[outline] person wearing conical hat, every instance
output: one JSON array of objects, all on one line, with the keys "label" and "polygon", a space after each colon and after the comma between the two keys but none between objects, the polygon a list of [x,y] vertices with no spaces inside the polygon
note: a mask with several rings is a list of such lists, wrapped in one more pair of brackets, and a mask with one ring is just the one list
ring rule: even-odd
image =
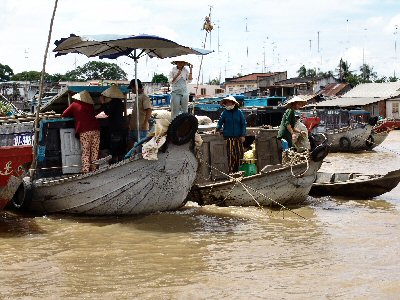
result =
[{"label": "person wearing conical hat", "polygon": [[[187,113],[188,111],[189,94],[187,84],[191,82],[193,78],[192,75],[192,71],[193,65],[185,61],[173,61],[171,62],[174,66],[169,74],[168,79],[171,86],[171,121],[178,115],[181,113]],[[186,65],[189,66],[189,71],[185,67]]]},{"label": "person wearing conical hat", "polygon": [[246,131],[246,121],[243,112],[239,108],[239,102],[233,96],[229,96],[224,98],[220,101],[220,105],[226,109],[221,113],[215,132],[219,132],[222,130],[223,135],[226,145],[227,155],[228,161],[229,173],[233,173],[238,172],[240,164],[240,160],[242,160],[244,153],[243,142],[245,141]]},{"label": "person wearing conical hat", "polygon": [[72,96],[75,101],[69,105],[69,106],[62,114],[63,117],[71,117],[75,119],[75,129],[76,133],[79,137],[82,151],[82,173],[87,173],[95,170],[95,166],[91,166],[91,162],[97,160],[98,156],[100,141],[100,125],[95,117],[94,104],[93,100],[88,91],[83,91]]},{"label": "person wearing conical hat", "polygon": [[124,117],[125,106],[123,101],[126,97],[118,87],[118,86],[114,84],[101,93],[100,100],[102,104],[102,108],[104,112],[108,117],[108,126],[107,139],[109,143],[110,154],[112,155],[112,163],[115,163],[123,159],[126,151],[126,146],[128,131],[127,123]]},{"label": "person wearing conical hat", "polygon": [[285,105],[287,108],[283,116],[278,132],[277,138],[281,140],[286,140],[290,149],[293,145],[293,140],[297,139],[296,133],[300,133],[298,129],[295,128],[296,121],[295,114],[295,110],[297,110],[304,106],[307,102],[307,101],[298,96],[296,96],[287,101]]}]

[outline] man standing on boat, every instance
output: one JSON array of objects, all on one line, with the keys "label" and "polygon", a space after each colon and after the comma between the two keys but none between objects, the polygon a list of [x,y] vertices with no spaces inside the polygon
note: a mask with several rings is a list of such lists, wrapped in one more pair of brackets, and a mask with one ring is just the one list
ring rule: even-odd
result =
[{"label": "man standing on boat", "polygon": [[[136,142],[146,137],[148,133],[149,129],[149,121],[151,116],[152,110],[151,101],[148,95],[144,93],[142,82],[137,78],[138,94],[138,105],[134,104],[129,124],[130,132],[130,139],[136,141]],[[136,92],[135,83],[135,79],[131,79],[130,83],[128,88],[130,88],[133,96],[131,97],[135,97]],[[139,134],[139,138],[137,135],[137,118],[139,118]],[[138,111],[136,110],[138,106]]]},{"label": "man standing on boat", "polygon": [[[169,82],[171,86],[171,121],[178,115],[181,113],[188,113],[188,107],[189,95],[188,91],[187,84],[191,82],[193,78],[192,75],[192,71],[193,65],[185,61],[172,61],[171,63],[175,65],[171,71],[168,77]],[[189,71],[185,68],[185,64],[189,66]]]},{"label": "man standing on boat", "polygon": [[244,116],[242,112],[239,108],[239,103],[233,96],[229,96],[221,100],[220,105],[226,109],[222,113],[219,119],[215,132],[220,132],[223,128],[223,135],[226,143],[228,162],[229,169],[229,173],[233,173],[238,172],[240,164],[240,160],[242,160],[244,155],[243,142],[245,141],[246,131],[246,121]]},{"label": "man standing on boat", "polygon": [[284,113],[279,129],[278,133],[277,138],[281,140],[286,140],[290,149],[293,145],[293,142],[296,138],[296,133],[300,133],[298,129],[295,128],[296,121],[295,116],[295,110],[299,109],[306,104],[306,100],[305,100],[298,96],[296,96],[291,99],[287,101],[286,105],[287,109]]}]

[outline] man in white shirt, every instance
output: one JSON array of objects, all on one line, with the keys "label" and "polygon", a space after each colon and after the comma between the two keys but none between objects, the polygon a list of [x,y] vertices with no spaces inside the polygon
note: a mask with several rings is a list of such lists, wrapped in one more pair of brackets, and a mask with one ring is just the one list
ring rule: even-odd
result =
[{"label": "man in white shirt", "polygon": [[[174,61],[170,63],[175,65],[168,76],[169,82],[171,86],[171,121],[178,115],[181,113],[187,113],[188,111],[189,91],[188,93],[187,83],[190,83],[192,80],[192,71],[193,65],[185,61]],[[190,70],[188,71],[185,65],[188,65]]]}]

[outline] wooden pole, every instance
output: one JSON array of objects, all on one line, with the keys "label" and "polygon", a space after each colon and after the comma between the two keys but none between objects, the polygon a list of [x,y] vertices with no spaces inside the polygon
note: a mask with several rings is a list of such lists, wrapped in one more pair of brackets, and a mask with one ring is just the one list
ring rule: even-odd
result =
[{"label": "wooden pole", "polygon": [[37,152],[38,136],[40,111],[41,101],[43,94],[44,79],[45,73],[45,69],[48,51],[51,38],[52,31],[56,10],[57,10],[58,0],[55,0],[55,3],[49,29],[48,38],[44,56],[42,69],[40,82],[39,89],[39,94],[37,107],[35,120],[34,125],[34,133],[33,154],[33,158],[30,170],[29,171],[31,179],[32,179],[35,173],[36,168],[37,164],[37,157],[36,159]]}]

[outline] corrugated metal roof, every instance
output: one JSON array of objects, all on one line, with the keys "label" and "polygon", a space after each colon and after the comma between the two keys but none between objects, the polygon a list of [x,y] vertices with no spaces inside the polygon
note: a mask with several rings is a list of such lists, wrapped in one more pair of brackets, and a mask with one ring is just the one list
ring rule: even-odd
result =
[{"label": "corrugated metal roof", "polygon": [[257,78],[260,77],[268,77],[278,74],[276,73],[253,73],[240,77],[231,79],[225,83],[228,84],[232,82],[242,82],[247,81],[245,82],[252,81],[257,81]]},{"label": "corrugated metal roof", "polygon": [[349,84],[347,83],[332,83],[327,85],[318,93],[324,96],[335,96],[339,93],[345,88],[349,86]]},{"label": "corrugated metal roof", "polygon": [[400,82],[387,82],[385,83],[370,83],[360,84],[356,86],[352,89],[343,95],[343,98],[356,97],[373,98],[371,97],[380,98],[389,98],[394,97],[400,95]]},{"label": "corrugated metal roof", "polygon": [[322,101],[312,105],[310,106],[323,107],[334,107],[332,106],[340,107],[344,107],[363,106],[384,100],[387,98],[375,98],[369,97],[357,98],[339,97],[341,98],[336,98],[329,100]]}]

